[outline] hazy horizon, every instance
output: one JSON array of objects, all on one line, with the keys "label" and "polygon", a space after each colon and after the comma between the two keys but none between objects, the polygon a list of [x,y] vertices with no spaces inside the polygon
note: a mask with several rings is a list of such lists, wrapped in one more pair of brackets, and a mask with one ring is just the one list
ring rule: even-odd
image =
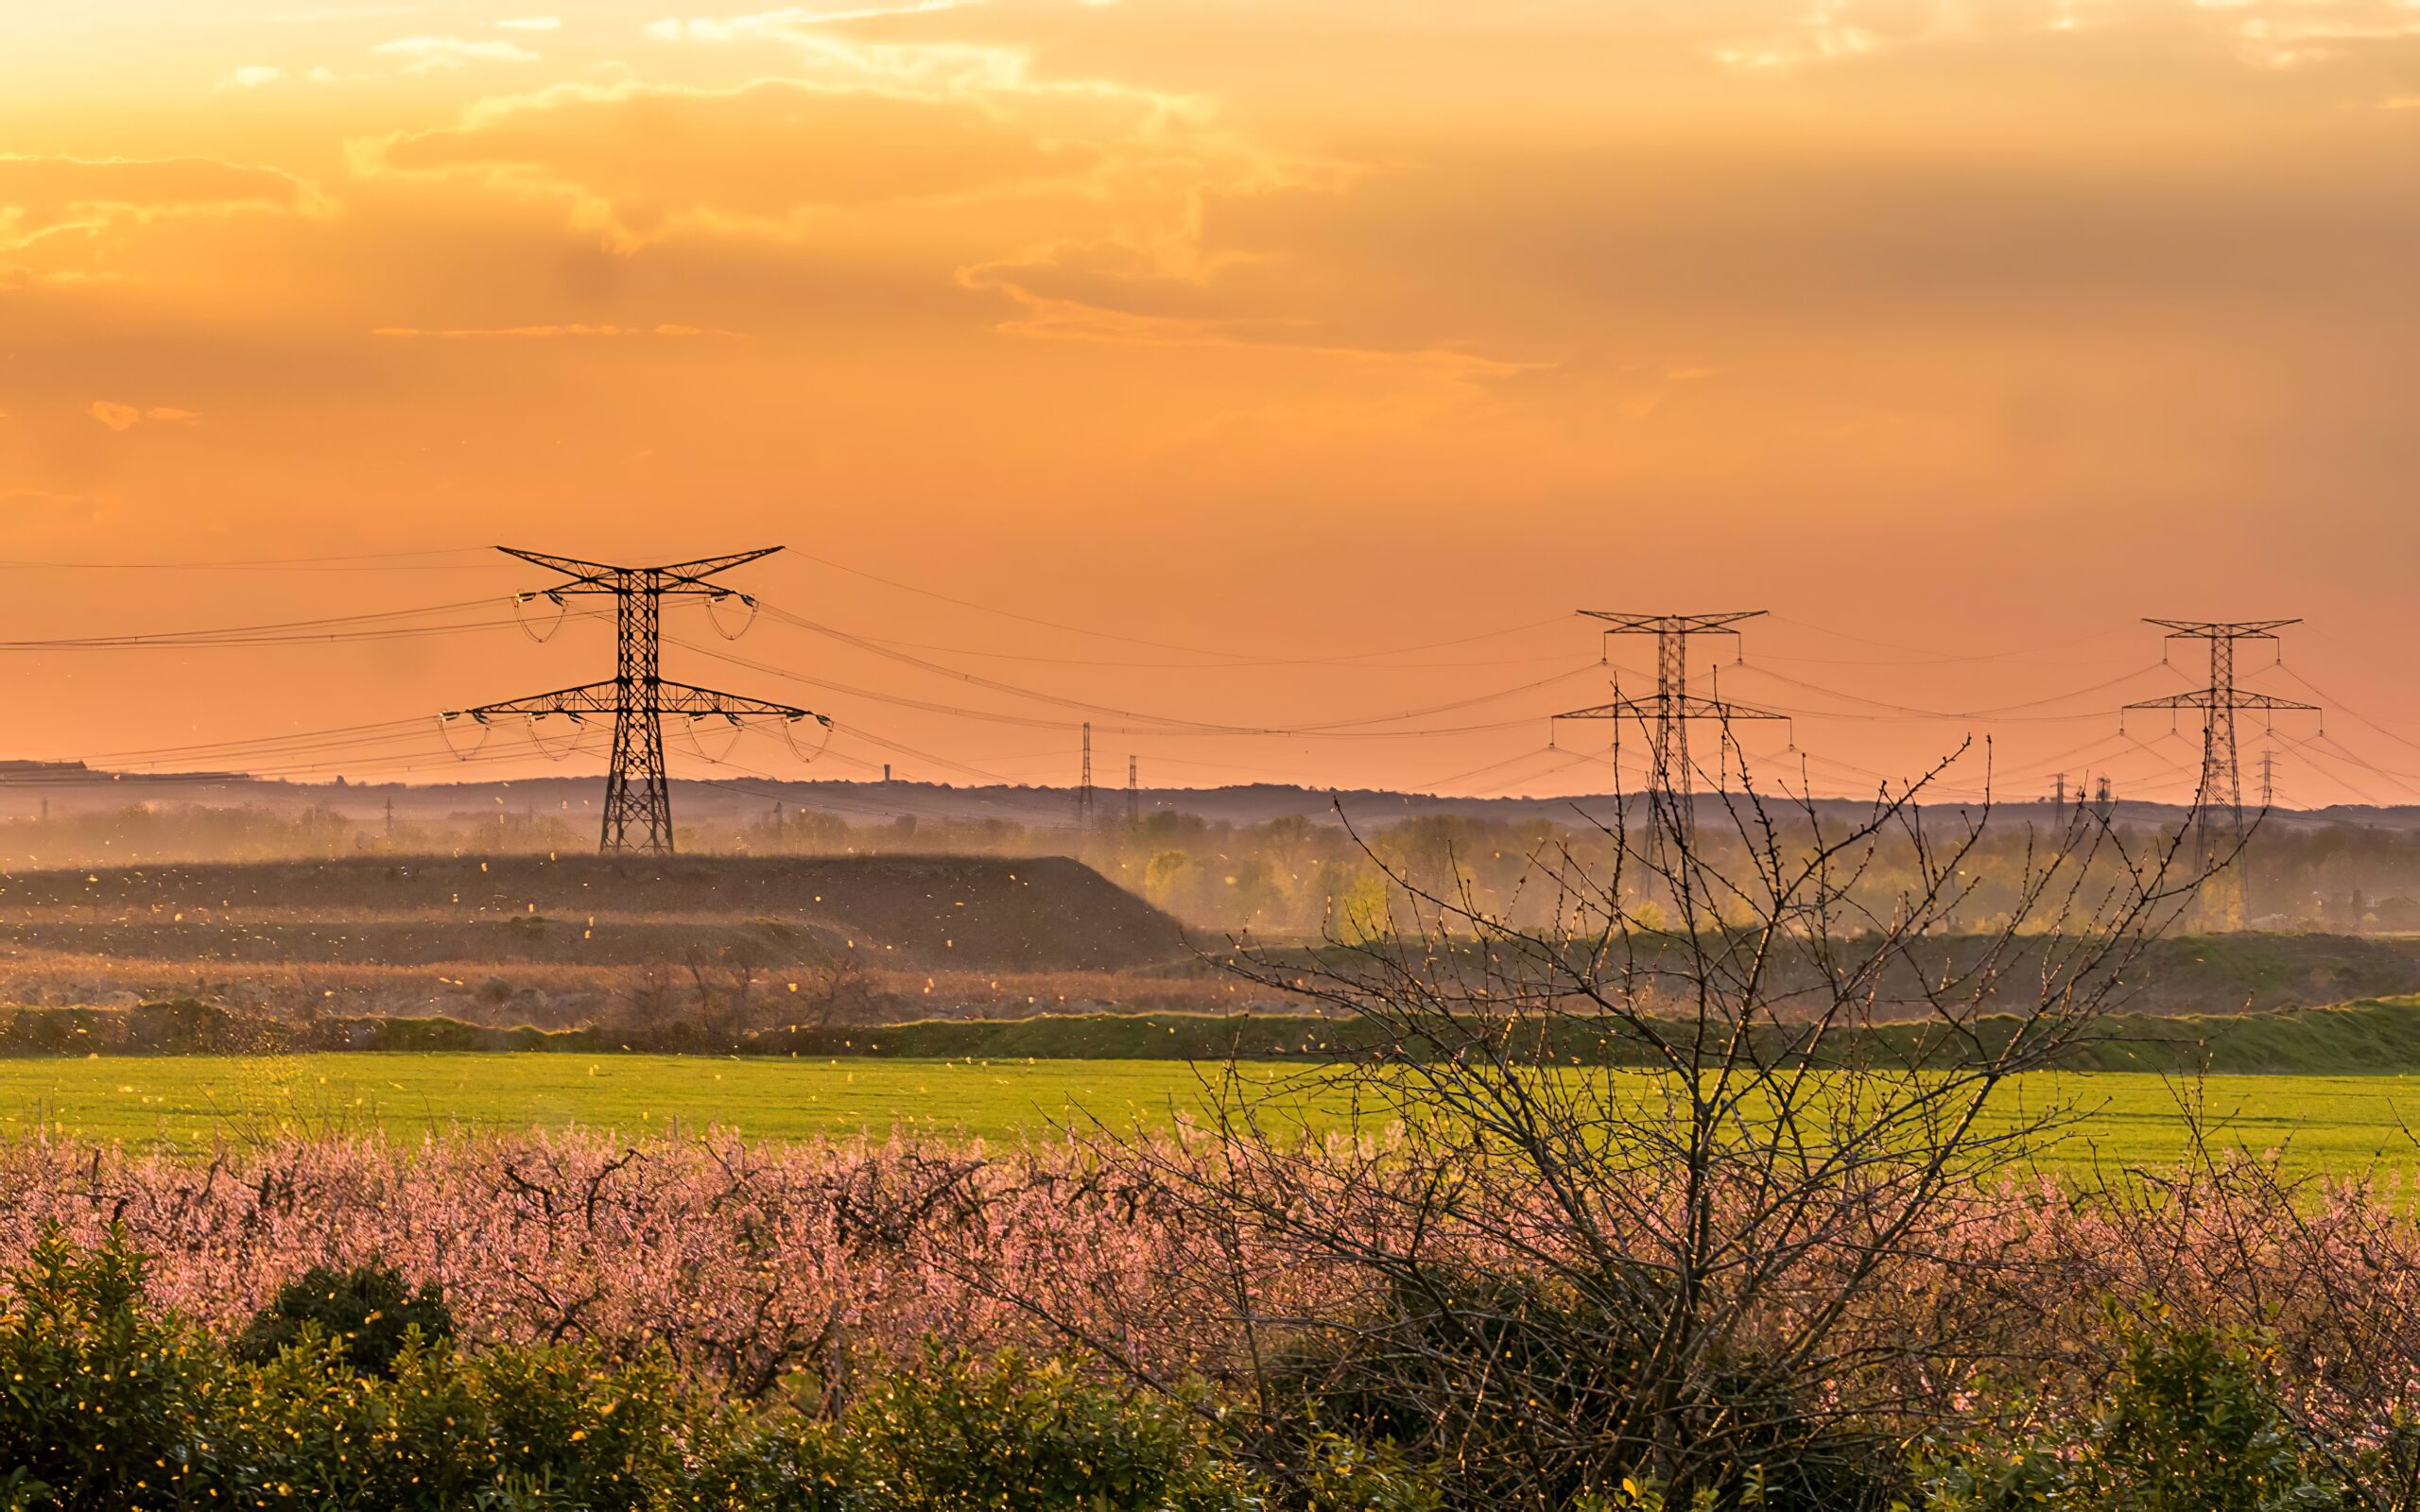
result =
[{"label": "hazy horizon", "polygon": [[[731,759],[765,775],[1071,782],[1089,718],[1098,783],[1252,782],[1547,794],[1602,788],[1602,730],[1545,720],[1651,681],[1652,646],[1599,639],[1571,610],[1760,610],[1719,691],[1795,719],[1742,730],[1759,764],[1844,793],[1986,736],[2005,792],[2104,771],[2141,798],[2191,796],[2198,726],[2114,708],[2197,685],[2202,663],[2139,619],[2292,616],[2282,670],[2247,646],[2244,684],[2331,711],[2245,723],[2246,799],[2267,748],[2292,804],[2420,799],[2420,679],[2405,650],[2420,196],[2420,15],[2407,0],[2046,0],[2039,4],[1357,0],[958,0],[791,7],[96,2],[0,14],[0,525],[16,756],[93,759],[371,726],[352,746],[290,741],[196,765],[443,777],[434,713],[610,676],[611,631],[584,621],[533,644],[502,606],[549,580],[491,544],[641,563],[786,543],[729,580],[779,610],[733,645],[691,605],[668,618],[665,674],[833,713],[842,729],[816,766],[759,731]],[[445,634],[133,650],[26,644],[448,607],[393,626]],[[727,773],[673,740],[676,773]],[[1690,659],[1703,679],[1734,650],[1709,640]]]}]

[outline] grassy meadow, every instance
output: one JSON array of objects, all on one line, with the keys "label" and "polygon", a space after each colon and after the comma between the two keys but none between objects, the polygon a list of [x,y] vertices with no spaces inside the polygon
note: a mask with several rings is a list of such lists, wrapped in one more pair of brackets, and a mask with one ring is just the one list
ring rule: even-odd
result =
[{"label": "grassy meadow", "polygon": [[[48,1133],[76,1141],[203,1148],[286,1132],[377,1134],[411,1139],[575,1127],[629,1138],[717,1129],[772,1141],[905,1133],[942,1138],[1048,1139],[1062,1126],[1163,1127],[1204,1096],[1195,1068],[1168,1060],[782,1059],[545,1054],[335,1054],[285,1057],[100,1057],[0,1062],[0,1135]],[[2201,1115],[2223,1144],[2257,1153],[2281,1148],[2296,1166],[2351,1172],[2373,1164],[2420,1173],[2420,1082],[2411,1075],[2217,1075],[2193,1083],[2140,1073],[2077,1072],[2018,1077],[2001,1105],[2004,1118],[2066,1106],[2079,1119],[2048,1159],[2053,1167],[2170,1165],[2184,1147],[2187,1124],[2179,1098],[2199,1098]],[[1259,1062],[1239,1069],[1247,1076],[1298,1087],[1307,1068]],[[1312,1124],[1341,1123],[1340,1104],[1307,1092],[1296,1094]]]}]

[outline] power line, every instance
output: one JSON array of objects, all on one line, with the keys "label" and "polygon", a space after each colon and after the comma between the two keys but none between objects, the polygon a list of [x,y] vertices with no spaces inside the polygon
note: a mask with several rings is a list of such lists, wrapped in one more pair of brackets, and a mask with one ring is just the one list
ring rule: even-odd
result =
[{"label": "power line", "polygon": [[[406,559],[485,554],[481,548],[437,548],[425,550],[279,558],[172,561],[0,559],[0,570],[203,571],[231,570],[348,570],[348,564],[389,562],[401,563]],[[457,564],[426,564],[417,567],[352,565],[349,570],[374,571],[419,570],[467,570],[486,564],[467,562]]]},{"label": "power line", "polygon": [[[1536,715],[1483,723],[1400,730],[1347,728],[1414,716],[1412,712],[1324,727],[1248,727],[1198,722],[1177,723],[1143,714],[1040,695],[1055,702],[1072,703],[1077,710],[1102,710],[1141,723],[1094,723],[1098,732],[1121,734],[1362,740],[1478,733],[1533,727]],[[1082,721],[966,708],[841,682],[667,636],[670,644],[749,669],[820,689],[919,711],[1036,730],[1076,730]],[[1504,690],[1468,702],[1481,702],[1527,690]]]},{"label": "power line", "polygon": [[[866,639],[880,646],[1036,664],[1127,669],[1203,672],[1253,672],[1278,666],[1337,665],[1349,670],[1430,670],[1473,667],[1529,665],[1566,660],[1559,655],[1439,662],[1317,661],[1285,658],[1244,658],[1210,662],[1090,658],[1034,654],[871,636]],[[1369,656],[1394,654],[1379,652]]]},{"label": "power line", "polygon": [[[2131,625],[2113,625],[2108,627],[2055,642],[2011,651],[1977,653],[1940,659],[1944,662],[1995,661],[2036,654],[2043,651],[2063,649],[2131,632]],[[1885,649],[1907,651],[1913,649],[1898,643],[1862,635],[1795,617],[1782,611],[1772,611],[1771,617],[1778,624],[1789,625],[1825,636]],[[1932,664],[1920,662],[1904,664]]]},{"label": "power line", "polygon": [[[934,591],[795,549],[790,555],[827,568],[904,592],[1005,618],[1073,634],[1227,661],[1250,662],[1255,660],[1242,653],[1187,645],[1059,622]],[[1403,647],[1322,658],[1291,659],[1260,659],[1256,664],[1330,664],[1466,644],[1563,623],[1559,615],[1503,628]]]},{"label": "power line", "polygon": [[[510,619],[428,627],[397,627],[392,622],[458,611],[492,604],[493,600],[476,599],[422,608],[206,629],[0,641],[0,650],[108,649],[277,644],[439,633],[508,626]],[[389,626],[379,632],[356,632],[354,627]]]},{"label": "power line", "polygon": [[1885,712],[1881,715],[1806,711],[1807,717],[1850,718],[1897,718],[1922,721],[2041,723],[2069,722],[2104,717],[2106,709],[2062,715],[2035,715],[2025,713],[2104,692],[2168,665],[2152,662],[2103,682],[2036,699],[1970,711],[1928,710],[1875,699],[1809,682],[1753,662],[1743,662],[1744,670],[1823,696]]},{"label": "power line", "polygon": [[1156,714],[1048,693],[955,667],[892,648],[872,639],[820,623],[769,605],[766,611],[778,620],[944,679],[1076,712],[1137,721],[1173,732],[1286,736],[1327,733],[1444,713],[1536,691],[1588,672],[1594,664],[1572,668],[1529,683],[1435,705],[1379,715],[1297,727],[1253,727]]}]

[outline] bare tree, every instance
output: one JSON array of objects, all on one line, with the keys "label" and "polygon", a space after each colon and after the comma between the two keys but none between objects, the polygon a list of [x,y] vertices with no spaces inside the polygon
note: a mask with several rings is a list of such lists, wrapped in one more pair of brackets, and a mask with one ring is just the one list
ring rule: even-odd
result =
[{"label": "bare tree", "polygon": [[1273,1447],[1316,1421],[1395,1443],[1443,1475],[1457,1505],[1561,1506],[1634,1477],[1733,1505],[1753,1484],[1770,1505],[1856,1506],[1882,1496],[1863,1465],[1946,1408],[1954,1365],[1990,1352],[1989,1317],[1914,1296],[1948,1266],[1979,1263],[1955,1237],[1955,1213],[1977,1183],[2038,1151],[2072,1113],[2055,1099],[2007,1097],[2013,1077],[2057,1064],[2127,992],[2128,971],[2200,885],[2181,829],[2126,833],[2086,809],[1997,849],[1986,928],[1978,862],[1993,806],[1928,803],[1957,756],[1856,806],[1760,790],[1735,745],[1736,783],[1690,801],[1676,772],[1595,823],[1584,864],[1567,834],[1533,855],[1527,906],[1482,907],[1466,882],[1428,886],[1362,847],[1389,882],[1388,918],[1355,921],[1307,951],[1236,941],[1236,969],[1258,985],[1310,998],[1355,1022],[1368,1055],[1274,1082],[1230,1068],[1206,1077],[1209,1108],[1192,1140],[1107,1140],[1199,1238],[1199,1293],[1231,1339]]},{"label": "bare tree", "polygon": [[867,1022],[873,1015],[877,1001],[873,974],[853,951],[837,951],[821,945],[800,965],[797,975],[799,1002],[796,1022],[818,1030]]}]

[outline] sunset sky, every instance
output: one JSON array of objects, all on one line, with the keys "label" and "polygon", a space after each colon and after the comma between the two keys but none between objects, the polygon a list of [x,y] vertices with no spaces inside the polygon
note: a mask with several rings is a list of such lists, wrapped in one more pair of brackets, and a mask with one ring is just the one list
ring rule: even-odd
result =
[{"label": "sunset sky", "polygon": [[[692,605],[670,617],[666,674],[832,713],[842,731],[818,768],[759,735],[733,757],[767,774],[1072,781],[1077,720],[1093,717],[1102,778],[1179,786],[1258,779],[1545,793],[1604,787],[1603,729],[1567,729],[1548,753],[1545,714],[1608,697],[1598,639],[1570,610],[1763,610],[1720,692],[1801,714],[1748,742],[1838,792],[1980,734],[2028,797],[2057,768],[2114,770],[2132,793],[2184,798],[2196,753],[2162,714],[2117,731],[2116,704],[2187,688],[2139,617],[2306,617],[2253,687],[2338,707],[2281,724],[2280,780],[2296,801],[2420,801],[2419,667],[2412,653],[2420,501],[2420,0],[846,0],[751,13],[600,0],[568,6],[224,0],[0,5],[0,641],[9,642],[0,756],[82,757],[415,720],[411,732],[326,756],[331,770],[443,779],[433,713],[609,675],[611,636],[584,622],[540,645],[506,623],[505,594],[546,581],[491,544],[641,563],[786,543],[731,581],[855,643],[768,616],[729,644]],[[29,642],[459,606],[408,622],[479,626],[432,637],[179,649],[25,646]],[[1629,692],[1652,648],[1614,646]]]}]

